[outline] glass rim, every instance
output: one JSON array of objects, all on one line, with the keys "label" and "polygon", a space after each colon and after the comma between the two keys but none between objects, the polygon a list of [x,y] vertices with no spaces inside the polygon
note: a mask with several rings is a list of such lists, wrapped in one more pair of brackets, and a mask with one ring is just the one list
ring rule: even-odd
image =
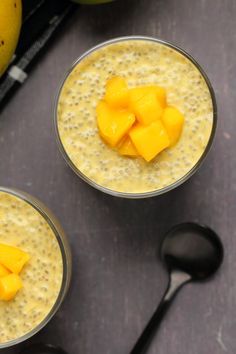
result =
[{"label": "glass rim", "polygon": [[[63,157],[66,162],[73,171],[84,181],[96,189],[113,196],[131,199],[140,199],[152,197],[160,195],[172,190],[179,186],[189,179],[199,168],[205,159],[212,145],[216,131],[217,121],[217,105],[214,90],[208,76],[198,62],[187,52],[178,46],[168,41],[162,40],[155,37],[136,35],[117,37],[100,43],[94,46],[90,49],[86,51],[74,61],[63,77],[60,83],[59,88],[56,94],[54,108],[54,124],[57,143]],[[131,40],[140,40],[158,43],[170,48],[178,52],[188,59],[198,70],[203,78],[208,88],[211,97],[213,112],[213,121],[210,136],[206,146],[201,156],[191,169],[183,176],[176,181],[164,187],[145,192],[121,192],[102,186],[86,176],[86,175],[79,170],[72,161],[62,143],[58,127],[58,105],[61,93],[62,90],[67,79],[77,64],[92,53],[108,45],[124,41],[128,41]]]},{"label": "glass rim", "polygon": [[0,350],[4,348],[9,348],[22,342],[30,338],[40,331],[52,318],[58,310],[63,301],[67,291],[70,282],[71,272],[70,266],[68,266],[68,254],[61,234],[56,225],[57,222],[60,227],[59,222],[52,212],[40,201],[36,198],[27,193],[14,188],[4,187],[0,186],[0,192],[6,193],[11,195],[22,200],[28,204],[36,210],[44,219],[48,224],[53,232],[57,241],[59,245],[62,259],[63,269],[63,273],[60,290],[54,304],[48,313],[40,323],[35,327],[31,330],[25,334],[17,338],[0,344]]}]

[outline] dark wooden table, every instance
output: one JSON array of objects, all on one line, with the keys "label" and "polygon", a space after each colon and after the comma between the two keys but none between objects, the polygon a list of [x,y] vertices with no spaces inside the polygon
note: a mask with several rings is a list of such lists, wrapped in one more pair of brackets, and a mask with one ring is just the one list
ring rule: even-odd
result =
[{"label": "dark wooden table", "polygon": [[[222,236],[226,253],[224,266],[210,283],[189,285],[182,292],[163,323],[150,349],[149,354],[236,354],[236,321],[235,317],[236,297],[236,165],[235,159],[236,144],[235,140],[236,122],[236,34],[235,30],[236,0],[128,0],[97,7],[81,7],[52,44],[22,89],[18,92],[5,109],[0,118],[0,185],[16,187],[37,196],[55,212],[69,236],[73,253],[73,279],[69,293],[62,307],[53,320],[38,334],[31,341],[51,342],[62,346],[71,354],[127,354],[158,303],[166,286],[167,274],[156,257],[156,251],[166,230],[176,223],[188,220],[209,224]],[[64,72],[78,56],[95,44],[114,37],[130,34],[149,35],[174,42],[194,56],[208,73],[216,92],[219,115],[219,123],[214,145],[204,164],[191,180],[175,190],[163,196],[140,201],[124,200],[105,195],[91,188],[78,178],[66,165],[56,145],[53,122],[54,96]],[[19,346],[10,351],[3,349],[3,353],[18,353]]]}]

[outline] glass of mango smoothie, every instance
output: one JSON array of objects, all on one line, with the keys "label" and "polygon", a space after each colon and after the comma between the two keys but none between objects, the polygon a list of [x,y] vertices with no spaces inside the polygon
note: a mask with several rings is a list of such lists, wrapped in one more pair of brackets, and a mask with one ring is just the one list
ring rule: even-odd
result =
[{"label": "glass of mango smoothie", "polygon": [[69,286],[71,274],[71,257],[69,245],[66,237],[58,221],[47,208],[36,199],[25,193],[10,189],[0,187],[0,319],[0,349],[9,347],[19,343],[29,338],[43,328],[56,312],[60,306],[65,296]]},{"label": "glass of mango smoothie", "polygon": [[[80,57],[66,74],[56,98],[55,115],[56,134],[60,149],[66,161],[76,174],[93,187],[111,195],[129,198],[142,198],[162,194],[178,186],[188,179],[198,168],[208,153],[214,136],[216,125],[216,103],[214,93],[208,78],[197,62],[183,50],[169,43],[149,37],[131,36],[110,40],[93,48]],[[155,102],[153,110],[150,110],[153,92],[148,94],[149,100],[130,108],[127,96],[121,96],[121,91],[139,92],[139,99],[146,89],[154,89],[165,93],[162,115],[174,109],[174,118],[181,120],[181,128],[175,141],[171,144],[171,135],[175,130],[175,122],[171,121],[171,126],[165,126],[170,133],[167,137],[166,131],[160,130],[169,118],[163,123],[163,116],[146,128],[147,121],[158,118],[157,112],[160,102]],[[121,121],[126,119],[126,124],[119,132],[120,136],[112,136],[114,126],[120,128]],[[108,103],[116,104],[121,103],[122,113],[118,116],[113,107],[108,107]],[[124,130],[129,140],[124,149],[119,147],[122,142]],[[103,124],[110,119],[114,122],[108,128]],[[152,148],[157,148],[155,154],[149,153]],[[145,112],[146,116],[139,116],[140,110]],[[154,130],[158,132],[154,141]],[[156,147],[160,140],[162,146]],[[113,92],[108,91],[112,85]],[[132,144],[132,152],[129,145]]]}]

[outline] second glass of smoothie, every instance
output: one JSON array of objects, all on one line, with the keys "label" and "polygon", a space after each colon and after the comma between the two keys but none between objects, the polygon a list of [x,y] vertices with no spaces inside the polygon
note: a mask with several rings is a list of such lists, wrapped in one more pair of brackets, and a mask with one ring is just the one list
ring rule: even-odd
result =
[{"label": "second glass of smoothie", "polygon": [[[25,193],[16,190],[0,187],[0,245],[2,253],[0,257],[0,349],[9,347],[19,343],[29,338],[40,330],[54,315],[60,306],[67,292],[70,283],[71,273],[71,259],[70,248],[66,237],[59,223],[53,214],[39,201]],[[15,256],[20,252],[27,255],[27,260],[20,272],[14,270],[14,262],[18,263]],[[21,287],[17,293],[12,297],[11,288],[16,286],[12,279],[20,279]],[[9,286],[4,288],[4,284]]]}]

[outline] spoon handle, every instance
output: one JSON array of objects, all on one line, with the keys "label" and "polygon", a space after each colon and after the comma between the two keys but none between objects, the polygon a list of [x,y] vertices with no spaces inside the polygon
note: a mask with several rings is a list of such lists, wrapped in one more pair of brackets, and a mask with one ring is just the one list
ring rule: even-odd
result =
[{"label": "spoon handle", "polygon": [[191,276],[189,274],[178,271],[172,271],[169,282],[168,287],[158,307],[145,328],[135,345],[130,354],[144,354],[148,348],[149,345],[156,332],[156,331],[159,326],[171,303],[179,289],[186,283],[191,280]]}]

